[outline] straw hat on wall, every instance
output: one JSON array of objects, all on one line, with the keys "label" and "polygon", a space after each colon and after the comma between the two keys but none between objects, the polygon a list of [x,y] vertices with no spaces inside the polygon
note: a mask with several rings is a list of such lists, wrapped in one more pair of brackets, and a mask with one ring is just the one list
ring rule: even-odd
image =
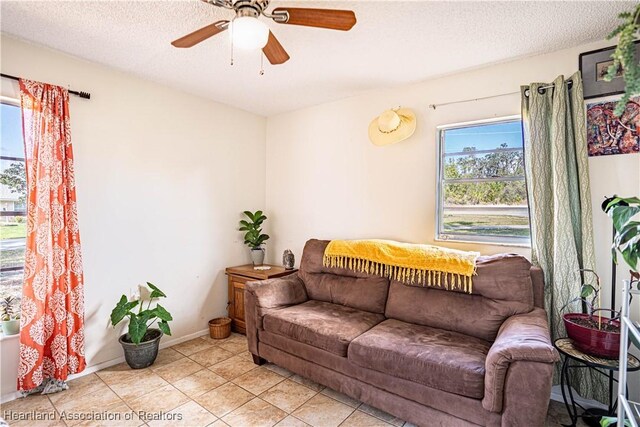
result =
[{"label": "straw hat on wall", "polygon": [[416,119],[415,115],[410,109],[402,108],[396,108],[384,112],[379,116],[372,120],[369,126],[369,137],[372,143],[378,146],[382,146],[399,142],[410,137],[414,133],[416,126]]}]

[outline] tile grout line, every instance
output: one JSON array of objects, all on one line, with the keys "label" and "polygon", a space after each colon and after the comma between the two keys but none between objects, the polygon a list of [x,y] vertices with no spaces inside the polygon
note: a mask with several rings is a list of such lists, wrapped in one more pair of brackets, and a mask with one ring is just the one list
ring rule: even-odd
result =
[{"label": "tile grout line", "polygon": [[[216,415],[212,413],[205,408],[200,405],[194,400],[189,396],[184,393],[179,389],[171,382],[166,379],[161,375],[150,369],[149,368],[149,372],[156,375],[164,381],[186,397],[188,401],[170,410],[174,410],[190,401],[192,401],[209,413],[215,418],[214,422],[219,419]],[[136,413],[127,401],[123,398],[117,393],[98,375],[95,375],[119,398],[134,414]],[[156,389],[142,394],[131,400],[134,400],[147,395],[158,390]],[[182,358],[188,357],[171,346],[166,349],[172,349],[177,352],[183,356]],[[197,364],[204,369],[207,368],[203,366],[189,358],[193,362]],[[167,364],[168,365],[177,361],[181,359],[176,360]],[[143,422],[143,425],[148,426],[147,422]],[[161,388],[166,386],[162,386]]]},{"label": "tile grout line", "polygon": [[355,413],[357,409],[354,408],[345,419],[341,422],[340,423],[338,426],[339,427],[343,425],[349,417]]},{"label": "tile grout line", "polygon": [[289,413],[288,414],[292,416],[297,419],[299,419],[292,413],[294,412],[298,409],[305,405],[308,402],[319,394],[321,392],[310,389],[310,390],[315,392],[316,393],[295,408]]},{"label": "tile grout line", "polygon": [[[210,423],[206,425],[208,426],[218,421],[218,420],[222,421],[221,417],[219,417],[211,412],[211,411],[199,403],[192,397],[183,393],[184,394],[189,398],[189,400],[193,402],[200,407],[210,414],[216,419]],[[226,382],[218,386],[199,394],[198,396],[204,395],[205,394],[211,391],[216,389],[221,386],[229,382],[227,380]],[[202,365],[192,359],[188,356],[184,356],[188,358],[204,368],[201,370],[206,370],[212,372],[214,372],[208,369],[208,367]],[[196,339],[202,339],[203,341],[207,341],[201,337],[200,337]],[[173,386],[180,391],[178,388],[173,385],[173,383],[169,383]],[[173,350],[181,354],[178,350],[175,349]],[[201,371],[196,371],[198,372],[202,371],[200,370]],[[168,347],[171,348],[173,347]],[[189,376],[185,377],[186,378]]]},{"label": "tile grout line", "polygon": [[[231,383],[237,386],[239,386],[231,381],[233,380],[229,380],[219,375],[210,369],[210,367],[204,366],[192,359],[191,359],[190,355],[187,355],[172,347],[167,347],[172,349],[200,366],[205,369],[219,376],[225,380],[225,383],[213,388],[198,395],[199,396],[203,395],[219,388],[226,384]],[[215,414],[205,407],[201,405],[193,398],[183,393],[189,400],[193,402],[213,416],[216,419],[211,423],[207,425],[210,425],[214,423],[219,420],[224,423],[221,417],[219,417]],[[231,356],[222,360],[218,363],[221,363],[227,360],[240,354],[241,353],[235,354],[217,345],[217,343],[213,343],[215,344],[211,344],[211,347],[215,347],[229,352]],[[173,382],[170,382],[165,379],[168,383],[181,392],[178,388],[173,385]],[[200,339],[206,342],[211,342],[206,339],[202,337],[195,338]],[[191,354],[191,355],[201,352],[199,351]],[[200,351],[204,351],[209,349],[204,349]],[[250,394],[254,394],[247,390]],[[210,365],[212,366],[217,365],[216,364]],[[189,375],[183,378],[187,378]],[[259,397],[257,396],[253,395],[254,397]],[[228,412],[230,413],[234,411]],[[229,414],[225,414],[225,416],[227,415]],[[249,372],[251,371],[246,371]],[[243,375],[245,374],[240,374]]]},{"label": "tile grout line", "polygon": [[[59,418],[61,417],[61,413],[51,400],[49,394],[46,394],[45,396],[51,405],[54,409]],[[65,426],[69,427],[69,425],[64,420],[60,419],[60,420]],[[25,398],[29,396],[26,396],[22,398]]]},{"label": "tile grout line", "polygon": [[[124,404],[133,414],[137,414],[136,413],[126,400],[120,396],[117,392],[111,388],[109,384],[106,383],[100,376],[95,373],[93,374],[100,379],[99,380],[102,382],[106,385],[108,389],[112,391]],[[144,421],[142,425],[148,425]]]},{"label": "tile grout line", "polygon": [[[97,375],[96,376],[95,372],[90,374],[86,377],[90,377],[91,375],[95,375],[100,381],[104,383],[107,388],[109,388],[124,404],[124,400],[120,398],[120,396],[114,391]],[[49,394],[45,395],[56,412],[60,416],[61,416],[61,412],[58,408],[53,402],[50,397]],[[73,426],[69,424],[64,420],[59,420],[62,421],[65,426],[69,427]],[[79,421],[75,424],[78,424],[82,421]]]},{"label": "tile grout line", "polygon": [[[280,410],[286,414],[283,418],[277,421],[274,425],[276,425],[288,416],[290,416],[302,422],[306,423],[291,413],[296,410],[301,407],[314,397],[321,393],[322,390],[317,391],[301,383],[296,382],[289,377],[286,377],[265,367],[265,369],[283,378],[280,381],[261,393],[257,395],[233,381],[241,376],[260,368],[258,365],[252,369],[229,380],[224,384],[230,383],[241,388],[251,394],[253,397],[250,401],[257,398],[274,407],[275,408]],[[285,380],[289,380],[315,393],[311,397],[289,412],[275,405],[261,397],[260,394],[263,394],[285,381]],[[227,416],[243,406],[247,403],[239,406],[223,416],[218,418],[220,421],[224,422],[223,417]],[[211,390],[214,390],[224,385],[223,384]]]}]

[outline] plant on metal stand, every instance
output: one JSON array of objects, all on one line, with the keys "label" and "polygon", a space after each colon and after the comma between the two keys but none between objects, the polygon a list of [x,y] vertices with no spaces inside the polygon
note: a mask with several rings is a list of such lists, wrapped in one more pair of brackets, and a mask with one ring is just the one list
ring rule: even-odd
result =
[{"label": "plant on metal stand", "polygon": [[[617,358],[619,353],[619,338],[620,324],[619,319],[620,315],[618,311],[601,308],[600,291],[600,278],[592,269],[580,269],[581,273],[592,273],[596,279],[596,284],[582,283],[580,296],[569,301],[564,307],[576,302],[581,302],[586,309],[587,313],[576,312],[563,314],[563,320],[567,334],[577,348],[585,353],[604,358]],[[610,317],[604,317],[601,311],[611,311]]]}]

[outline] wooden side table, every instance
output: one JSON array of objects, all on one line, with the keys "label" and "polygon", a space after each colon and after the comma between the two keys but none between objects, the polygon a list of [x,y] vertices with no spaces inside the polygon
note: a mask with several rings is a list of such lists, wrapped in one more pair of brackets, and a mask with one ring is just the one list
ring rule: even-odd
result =
[{"label": "wooden side table", "polygon": [[297,271],[297,269],[286,270],[284,267],[266,264],[263,266],[268,266],[272,268],[268,270],[255,270],[252,264],[233,267],[228,267],[225,271],[228,277],[228,315],[232,320],[232,330],[244,334],[246,333],[246,329],[244,309],[244,290],[246,282],[269,279],[286,276]]}]

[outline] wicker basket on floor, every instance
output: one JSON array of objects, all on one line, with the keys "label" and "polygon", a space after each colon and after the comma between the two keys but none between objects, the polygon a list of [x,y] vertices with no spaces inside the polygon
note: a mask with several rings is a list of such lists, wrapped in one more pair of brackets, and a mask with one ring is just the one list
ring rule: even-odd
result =
[{"label": "wicker basket on floor", "polygon": [[231,333],[231,319],[227,317],[222,317],[220,318],[216,318],[209,321],[209,325],[210,337],[213,339],[223,339],[229,337]]}]

